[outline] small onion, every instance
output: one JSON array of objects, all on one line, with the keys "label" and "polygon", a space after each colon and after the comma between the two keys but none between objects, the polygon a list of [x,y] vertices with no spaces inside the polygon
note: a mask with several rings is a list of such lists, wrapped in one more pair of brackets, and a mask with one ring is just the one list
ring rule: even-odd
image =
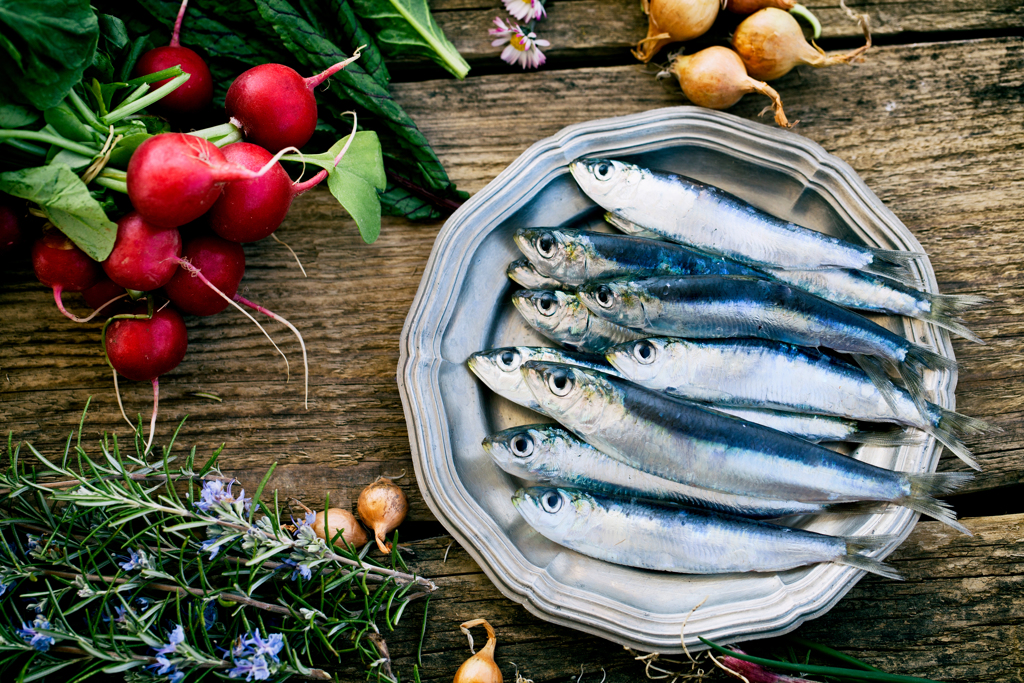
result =
[{"label": "small onion", "polygon": [[494,630],[485,619],[477,619],[460,624],[460,628],[470,641],[470,648],[472,652],[472,637],[468,629],[482,624],[487,632],[488,639],[484,647],[461,665],[454,676],[453,683],[503,683],[503,677],[500,669],[493,659],[496,642]]},{"label": "small onion", "polygon": [[648,36],[641,40],[632,52],[636,58],[645,63],[650,61],[661,48],[670,43],[689,40],[701,36],[712,26],[719,11],[720,0],[642,0],[642,6],[649,19]]},{"label": "small onion", "polygon": [[734,32],[732,45],[742,59],[748,73],[754,79],[768,81],[781,77],[800,64],[807,64],[817,68],[848,62],[864,53],[871,46],[870,35],[865,22],[864,26],[867,44],[847,54],[830,56],[806,41],[799,24],[790,13],[775,8],[767,8],[754,13],[741,22]]},{"label": "small onion", "polygon": [[382,553],[391,553],[391,544],[385,542],[386,535],[398,527],[404,519],[408,509],[408,503],[402,490],[389,479],[379,476],[374,482],[366,487],[360,494],[357,504],[357,511],[360,519],[373,530],[377,545]]},{"label": "small onion", "polygon": [[783,127],[791,127],[784,113],[781,99],[777,92],[768,85],[749,76],[739,55],[728,48],[720,46],[711,46],[692,55],[678,56],[673,60],[667,71],[660,73],[659,77],[670,74],[677,78],[686,97],[696,105],[717,110],[729,108],[740,100],[745,94],[757,92],[772,98],[776,123]]},{"label": "small onion", "polygon": [[[314,533],[320,538],[326,541],[331,540],[325,535],[329,532],[332,538],[340,531],[345,542],[357,547],[365,544],[369,539],[367,533],[352,514],[347,510],[336,508],[331,508],[324,512],[318,512],[312,526]],[[343,543],[335,542],[339,547],[343,547]]]}]

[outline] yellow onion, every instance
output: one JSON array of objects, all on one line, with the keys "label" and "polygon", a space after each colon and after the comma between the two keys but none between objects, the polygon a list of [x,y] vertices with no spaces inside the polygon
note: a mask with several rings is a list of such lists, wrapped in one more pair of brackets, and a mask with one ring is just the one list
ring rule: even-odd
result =
[{"label": "yellow onion", "polygon": [[800,64],[807,64],[818,68],[848,62],[864,53],[871,45],[870,35],[865,21],[864,26],[867,44],[845,55],[828,55],[805,40],[799,24],[791,14],[780,9],[766,8],[755,13],[743,20],[733,33],[732,46],[740,56],[749,75],[755,79],[769,81],[781,77]]},{"label": "yellow onion", "polygon": [[391,553],[391,544],[385,542],[386,535],[395,529],[403,521],[408,510],[408,503],[402,490],[389,479],[379,476],[374,482],[366,487],[360,494],[357,504],[357,511],[360,519],[373,530],[377,545],[382,553]]},{"label": "yellow onion", "polygon": [[685,96],[696,105],[717,110],[729,108],[736,103],[746,94],[755,92],[760,93],[772,99],[776,123],[783,127],[791,127],[784,113],[781,98],[775,90],[765,83],[752,78],[747,74],[742,60],[734,51],[722,46],[712,46],[694,54],[677,56],[666,71],[658,76],[670,73],[676,77]]},{"label": "yellow onion", "polygon": [[484,647],[461,665],[454,676],[453,683],[503,683],[503,677],[500,669],[493,659],[496,642],[494,630],[484,618],[461,623],[460,628],[469,639],[472,652],[472,637],[468,629],[482,624],[487,632],[488,639]]},{"label": "yellow onion", "polygon": [[649,62],[660,49],[669,43],[690,40],[704,34],[714,22],[719,10],[720,0],[642,0],[642,6],[649,19],[648,36],[640,41],[632,52],[642,62]]},{"label": "yellow onion", "polygon": [[[329,532],[332,538],[341,530],[344,541],[354,546],[362,546],[369,540],[366,532],[353,515],[347,510],[336,508],[331,508],[324,512],[318,512],[312,526],[314,533],[320,538],[326,541],[331,540],[325,535]],[[343,543],[335,542],[339,547],[343,547]]]}]

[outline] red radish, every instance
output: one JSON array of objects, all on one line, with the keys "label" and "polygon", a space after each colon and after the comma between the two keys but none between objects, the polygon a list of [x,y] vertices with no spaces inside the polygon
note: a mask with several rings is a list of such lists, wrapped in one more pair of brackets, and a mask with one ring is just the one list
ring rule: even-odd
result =
[{"label": "red radish", "polygon": [[82,292],[82,296],[87,306],[94,310],[94,316],[102,313],[107,316],[125,312],[130,307],[125,288],[115,283],[107,277],[103,276],[92,286]]},{"label": "red radish", "polygon": [[[191,49],[181,46],[179,42],[180,31],[188,0],[183,0],[174,27],[169,45],[148,51],[140,57],[134,69],[133,76],[138,77],[147,75],[180,65],[183,71],[191,76],[184,84],[148,108],[156,112],[172,116],[178,116],[197,113],[211,105],[213,91],[212,78],[209,68],[203,59]],[[150,83],[151,89],[155,89],[169,82],[170,78]]]},{"label": "red radish", "polygon": [[[241,245],[214,236],[202,236],[190,240],[183,249],[182,257],[202,272],[220,291],[232,298],[236,293],[245,270],[245,258]],[[198,316],[209,316],[223,311],[230,303],[185,269],[178,269],[168,283],[163,288],[171,302],[183,313]]]},{"label": "red radish", "polygon": [[119,220],[114,247],[109,257],[102,265],[108,277],[123,288],[141,291],[151,291],[165,285],[176,272],[182,247],[181,237],[176,228],[156,227],[148,222],[137,212],[131,212]]},{"label": "red radish", "polygon": [[305,78],[289,67],[279,64],[266,64],[254,67],[240,74],[228,89],[225,102],[226,112],[232,123],[241,128],[248,140],[272,152],[277,152],[288,147],[300,148],[310,140],[317,122],[317,108],[314,89],[332,75],[359,57],[359,49],[353,56],[312,77]]},{"label": "red radish", "polygon": [[642,62],[649,62],[661,48],[673,42],[687,41],[702,35],[712,26],[719,11],[720,0],[642,0],[641,4],[649,20],[648,35],[633,49],[633,55]]},{"label": "red radish", "polygon": [[738,54],[726,47],[712,46],[691,55],[680,55],[673,60],[667,71],[659,73],[659,77],[670,74],[675,75],[686,97],[696,105],[718,110],[726,109],[737,103],[746,93],[758,92],[772,99],[777,125],[784,127],[791,127],[783,111],[781,98],[776,91],[765,83],[755,80],[748,75]]},{"label": "red radish", "polygon": [[202,138],[180,133],[162,133],[146,140],[134,152],[129,162],[127,172],[127,187],[129,198],[136,209],[150,224],[160,227],[178,227],[198,218],[208,210],[220,195],[226,182],[257,177],[258,173],[228,162],[219,148]]},{"label": "red radish", "polygon": [[0,201],[0,257],[6,256],[17,248],[22,238],[23,233],[18,215],[6,202]]},{"label": "red radish", "polygon": [[81,292],[95,284],[102,274],[99,264],[87,255],[65,236],[57,231],[48,231],[33,244],[32,251],[33,268],[38,279],[44,284],[52,288],[56,305],[63,315],[77,322],[85,321],[66,311],[62,302],[61,295],[63,291]]},{"label": "red radish", "polygon": [[754,13],[741,22],[733,34],[732,45],[742,59],[748,74],[756,80],[770,81],[781,77],[798,65],[807,64],[816,67],[824,67],[851,61],[869,49],[871,41],[866,22],[864,26],[867,42],[864,46],[844,55],[830,56],[806,41],[799,24],[791,14],[779,9],[767,8]]},{"label": "red radish", "polygon": [[[283,221],[294,198],[313,187],[327,177],[327,170],[322,170],[310,180],[295,185],[280,164],[275,162],[269,171],[262,177],[230,183],[207,214],[210,226],[222,238],[235,242],[252,242],[265,238],[275,231]],[[225,146],[222,150],[228,161],[255,171],[263,167],[273,159],[272,155],[260,146],[245,142],[239,142]]]}]

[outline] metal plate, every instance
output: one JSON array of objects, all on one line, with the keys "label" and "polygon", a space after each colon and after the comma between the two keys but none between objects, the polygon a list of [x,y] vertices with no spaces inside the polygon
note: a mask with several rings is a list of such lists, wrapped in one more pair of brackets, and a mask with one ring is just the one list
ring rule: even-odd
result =
[{"label": "metal plate", "polygon": [[[551,345],[531,330],[511,306],[510,293],[518,287],[505,277],[506,265],[520,256],[511,237],[518,226],[600,225],[602,213],[579,191],[566,165],[581,156],[608,156],[680,173],[723,188],[776,215],[814,229],[874,247],[922,251],[920,244],[846,164],[799,135],[702,108],[678,107],[573,125],[531,147],[486,187],[464,204],[441,228],[402,333],[398,376],[419,487],[431,511],[469,552],[503,594],[543,618],[647,651],[680,652],[680,628],[691,609],[705,601],[686,622],[686,647],[700,650],[697,634],[722,642],[778,635],[828,611],[863,575],[862,571],[829,563],[785,572],[699,576],[662,573],[617,566],[585,557],[552,543],[528,527],[509,501],[520,483],[494,465],[479,444],[487,434],[515,425],[541,421],[536,414],[494,395],[475,379],[464,363],[471,353],[491,347],[518,344]],[[907,508],[893,508],[881,514],[800,518],[798,526],[833,534],[891,534],[903,541],[918,517]],[[935,441],[922,433],[920,443],[894,448],[870,447],[858,449],[856,456],[873,464],[909,472],[935,471],[939,454]],[[954,357],[947,333],[915,319],[879,318],[882,323],[944,356]],[[934,402],[953,410],[956,374],[928,372],[925,383]],[[930,292],[938,292],[932,266],[924,260],[917,274]],[[873,556],[883,557],[897,547],[896,541]]]}]

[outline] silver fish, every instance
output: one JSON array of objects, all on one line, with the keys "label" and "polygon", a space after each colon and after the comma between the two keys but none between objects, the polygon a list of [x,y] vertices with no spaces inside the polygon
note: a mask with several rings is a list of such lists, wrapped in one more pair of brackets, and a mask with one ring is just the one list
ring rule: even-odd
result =
[{"label": "silver fish", "polygon": [[652,499],[691,505],[757,518],[773,518],[799,514],[811,514],[829,511],[835,507],[820,503],[804,503],[734,495],[682,484],[641,471],[605,454],[556,425],[538,424],[511,428],[486,437],[481,444],[499,467],[513,476],[529,481],[559,486],[566,486],[614,495]]},{"label": "silver fish", "polygon": [[812,270],[827,268],[847,268],[863,270],[904,280],[914,277],[910,266],[924,256],[920,253],[875,249],[850,243],[779,219],[722,190],[679,175],[650,170],[617,160],[579,159],[570,164],[570,171],[583,191],[600,206],[665,237],[703,251],[719,254],[747,264],[787,269]]},{"label": "silver fish", "polygon": [[528,524],[551,541],[588,556],[616,564],[652,570],[694,574],[711,574],[735,572],[775,572],[823,562],[847,565],[893,579],[901,578],[894,568],[855,551],[885,547],[895,539],[891,536],[835,537],[709,511],[663,506],[634,500],[610,498],[571,489],[549,488],[518,489],[512,499],[513,505]]},{"label": "silver fish", "polygon": [[[808,271],[760,267],[754,272],[797,287],[839,305],[855,309],[907,316],[932,323],[977,343],[984,343],[966,327],[961,317],[964,312],[989,301],[986,297],[975,295],[944,295],[925,292],[885,277],[851,269],[835,269]],[[618,216],[606,213],[606,221],[629,234],[635,234],[644,229]],[[647,273],[632,273],[636,277],[647,277],[665,274],[653,269]],[[669,243],[659,242],[667,247]],[[652,245],[647,250],[655,250]]]},{"label": "silver fish", "polygon": [[609,350],[606,357],[625,378],[649,388],[685,398],[715,404],[828,415],[869,422],[895,423],[918,428],[928,432],[968,464],[979,470],[979,465],[956,434],[991,431],[995,428],[983,421],[953,412],[929,402],[923,418],[909,393],[896,387],[894,406],[884,398],[866,372],[844,361],[813,350],[770,341],[749,339],[689,340],[670,338],[651,338],[641,342],[627,343]]},{"label": "silver fish", "polygon": [[507,277],[526,289],[538,289],[561,290],[571,292],[575,292],[575,287],[566,284],[554,278],[542,274],[525,258],[511,262],[506,271]]},{"label": "silver fish", "polygon": [[576,295],[556,290],[519,290],[513,294],[513,303],[528,323],[542,334],[569,349],[593,353],[602,353],[613,345],[647,336],[611,322],[593,314]]},{"label": "silver fish", "polygon": [[679,245],[636,237],[560,228],[520,228],[515,232],[514,241],[538,272],[562,282],[577,286],[591,281],[628,277],[712,275],[736,275],[763,276],[754,269],[723,258],[701,253]]},{"label": "silver fish", "polygon": [[955,362],[907,340],[861,315],[784,284],[742,276],[709,276],[678,278],[661,277],[630,281],[602,282],[581,287],[577,295],[593,312],[614,323],[649,333],[692,338],[717,338],[740,337],[767,339],[814,348],[823,347],[852,355],[871,377],[887,399],[894,403],[896,388],[885,374],[884,367],[893,370],[902,378],[922,415],[926,413],[923,376],[927,369],[952,372],[956,367]]},{"label": "silver fish", "polygon": [[495,393],[513,402],[543,414],[542,409],[527,386],[520,370],[522,363],[531,360],[549,361],[584,367],[608,374],[618,375],[617,371],[599,355],[591,356],[548,347],[535,347],[520,346],[496,348],[472,354],[467,361],[468,368]]},{"label": "silver fish", "polygon": [[[862,430],[857,421],[845,419],[841,417],[790,412],[758,408],[724,406],[715,403],[707,408],[816,443],[835,442],[861,443],[880,446],[893,446],[916,442],[913,436],[901,429],[885,431]],[[667,392],[677,396],[679,392]]]},{"label": "silver fish", "polygon": [[727,416],[617,378],[577,367],[534,361],[523,364],[523,373],[529,387],[546,413],[596,448],[643,471],[681,483],[740,495],[811,502],[881,501],[909,507],[969,534],[947,507],[932,495],[951,490],[972,478],[972,474],[952,472],[917,474],[895,472],[850,458],[798,438]]}]

